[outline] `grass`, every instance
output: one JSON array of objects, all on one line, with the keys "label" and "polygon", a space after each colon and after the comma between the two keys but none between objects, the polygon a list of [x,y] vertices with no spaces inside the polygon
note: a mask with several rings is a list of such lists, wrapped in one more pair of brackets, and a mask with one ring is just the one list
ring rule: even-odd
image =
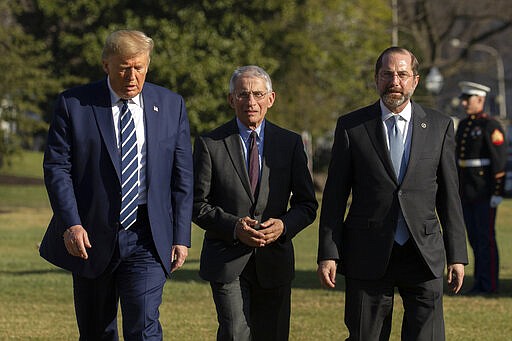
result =
[{"label": "grass", "polygon": [[[36,247],[43,235],[51,214],[46,194],[42,185],[0,185],[0,340],[77,340],[77,334],[72,297],[71,277],[67,272],[57,269],[40,258]],[[447,340],[453,341],[466,340],[511,340],[512,334],[512,248],[512,199],[506,199],[500,207],[497,230],[501,261],[501,294],[489,298],[445,295],[445,315]],[[293,284],[291,330],[290,341],[327,340],[341,340],[348,336],[343,321],[343,279],[338,278],[339,287],[334,291],[321,289],[316,276],[317,222],[295,238],[297,275]],[[193,243],[187,263],[165,286],[163,303],[160,310],[165,340],[214,340],[217,325],[215,309],[208,284],[200,279],[197,274],[202,235],[200,228],[193,227]],[[26,166],[15,164],[10,170],[0,169],[0,174],[21,174],[28,177],[40,177],[40,154],[35,153],[18,160]],[[402,310],[400,299],[397,295],[391,340],[399,340],[400,323]],[[464,288],[471,288],[472,265],[466,268],[467,276]],[[29,170],[27,165],[37,165],[38,170]]]},{"label": "grass", "polygon": [[43,158],[43,154],[39,152],[33,151],[25,151],[22,153],[14,155],[8,165],[4,165],[0,170],[0,175],[14,175],[22,177],[37,178],[42,178],[43,174],[42,163]]}]

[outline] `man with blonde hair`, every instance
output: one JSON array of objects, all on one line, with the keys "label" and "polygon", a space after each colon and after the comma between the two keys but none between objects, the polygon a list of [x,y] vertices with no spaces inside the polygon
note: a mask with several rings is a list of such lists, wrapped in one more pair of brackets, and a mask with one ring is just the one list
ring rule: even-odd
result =
[{"label": "man with blonde hair", "polygon": [[192,208],[192,157],[188,120],[183,98],[167,89],[145,82],[153,46],[153,40],[140,31],[122,30],[113,33],[107,38],[103,52],[103,68],[108,76],[103,80],[64,91],[58,98],[48,135],[48,142],[43,164],[45,181],[51,205],[54,213],[40,248],[41,256],[50,262],[73,273],[75,311],[81,340],[118,340],[117,311],[120,300],[123,317],[123,335],[125,340],[162,340],[162,330],[159,320],[159,309],[166,277],[182,266],[188,254]]}]

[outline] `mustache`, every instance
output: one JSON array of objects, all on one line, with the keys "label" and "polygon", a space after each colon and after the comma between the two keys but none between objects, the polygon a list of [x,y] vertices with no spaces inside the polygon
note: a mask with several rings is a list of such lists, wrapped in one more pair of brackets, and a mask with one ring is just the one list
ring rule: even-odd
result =
[{"label": "mustache", "polygon": [[400,88],[395,88],[391,87],[393,88],[389,88],[384,91],[384,94],[397,93],[404,94],[403,90]]}]

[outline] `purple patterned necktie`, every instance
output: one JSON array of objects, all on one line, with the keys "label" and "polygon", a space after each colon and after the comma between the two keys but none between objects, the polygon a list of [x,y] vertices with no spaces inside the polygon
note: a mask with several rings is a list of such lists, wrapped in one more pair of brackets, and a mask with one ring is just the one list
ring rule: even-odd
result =
[{"label": "purple patterned necktie", "polygon": [[257,143],[257,133],[253,130],[250,135],[249,159],[249,177],[251,188],[253,196],[256,192],[256,188],[258,183],[259,177],[259,155]]}]

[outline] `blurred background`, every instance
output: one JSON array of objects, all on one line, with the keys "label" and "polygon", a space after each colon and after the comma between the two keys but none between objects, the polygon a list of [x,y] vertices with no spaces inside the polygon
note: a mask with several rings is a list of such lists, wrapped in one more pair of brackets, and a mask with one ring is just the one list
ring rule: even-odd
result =
[{"label": "blurred background", "polygon": [[[252,0],[0,0],[0,303],[0,340],[69,340],[78,338],[72,302],[71,276],[39,258],[37,247],[52,214],[42,179],[42,153],[55,99],[61,90],[105,77],[101,64],[101,49],[107,35],[113,30],[125,28],[142,30],[155,40],[155,48],[147,80],[166,87],[184,96],[189,114],[193,138],[234,116],[226,101],[230,75],[237,66],[256,63],[270,72],[277,95],[276,104],[268,114],[268,119],[302,134],[318,190],[322,190],[337,117],[378,99],[374,84],[374,65],[379,52],[392,45],[400,45],[413,51],[420,61],[420,84],[414,96],[416,101],[444,112],[457,122],[463,115],[458,102],[458,82],[463,80],[481,83],[492,87],[486,110],[507,128],[510,140],[512,112],[511,67],[512,7],[509,0]],[[493,297],[445,296],[447,339],[451,341],[482,340],[509,341],[512,336],[512,199],[506,199],[500,207],[497,227],[500,251],[500,294]],[[343,284],[335,291],[322,290],[316,277],[317,227],[316,222],[293,240],[296,247],[296,278],[294,282],[291,340],[340,340],[348,335],[342,324]],[[212,340],[217,325],[209,285],[198,277],[199,255],[203,231],[193,227],[193,246],[186,264],[166,286],[161,313],[163,328],[177,340]],[[401,304],[397,302],[391,339],[399,339]],[[472,286],[472,254],[471,250],[465,288]],[[512,157],[507,174],[507,187],[512,194]]]},{"label": "blurred background", "polygon": [[[0,0],[0,68],[2,75],[0,86],[0,164],[6,164],[22,149],[39,150],[44,148],[47,127],[56,95],[63,89],[105,77],[101,65],[101,49],[107,34],[116,29],[126,28],[142,30],[155,40],[155,48],[147,80],[169,88],[184,96],[189,114],[193,137],[231,118],[233,114],[226,101],[229,78],[235,67],[255,63],[269,70],[278,100],[267,118],[303,135],[318,187],[322,187],[322,175],[327,167],[336,117],[377,99],[373,80],[374,64],[379,52],[391,45],[400,45],[412,50],[420,61],[421,80],[414,99],[424,105],[436,108],[458,119],[460,115],[458,81],[465,80],[486,84],[492,88],[487,104],[488,112],[508,126],[507,102],[512,109],[511,68],[512,7],[509,0],[460,1],[456,0],[260,0],[249,1],[229,0],[74,0]],[[512,171],[508,187],[512,190]]]}]

